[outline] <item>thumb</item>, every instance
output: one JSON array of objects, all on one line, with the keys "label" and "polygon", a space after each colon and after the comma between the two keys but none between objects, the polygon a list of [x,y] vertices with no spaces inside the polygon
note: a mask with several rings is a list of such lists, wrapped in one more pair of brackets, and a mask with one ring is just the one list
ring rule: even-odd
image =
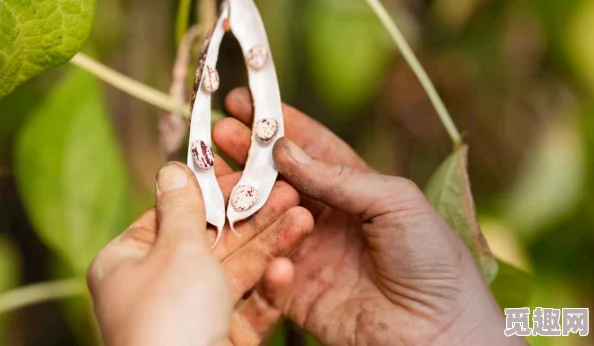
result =
[{"label": "thumb", "polygon": [[[274,158],[277,169],[295,188],[305,194],[345,213],[356,215],[361,219],[363,234],[371,250],[372,259],[382,277],[392,283],[403,275],[411,277],[422,278],[429,274],[457,267],[463,253],[473,273],[477,273],[470,253],[461,240],[413,182],[403,178],[358,171],[340,164],[332,164],[309,158],[301,149],[288,139],[283,138],[278,140],[274,148]],[[407,280],[404,284],[409,287],[411,282]]]},{"label": "thumb", "polygon": [[370,172],[362,172],[341,164],[333,164],[310,158],[306,153],[293,142],[286,138],[281,138],[275,144],[273,152],[275,164],[280,173],[298,190],[311,197],[344,212],[360,216],[365,222],[377,216],[395,212],[398,209],[415,207],[426,208],[424,195],[412,181],[403,178],[388,176]]},{"label": "thumb", "polygon": [[156,191],[156,204],[158,228],[157,246],[163,245],[175,247],[184,243],[197,244],[202,244],[206,246],[204,233],[206,229],[205,208],[201,191],[196,179],[187,166],[177,162],[170,162],[163,166],[157,174]]}]

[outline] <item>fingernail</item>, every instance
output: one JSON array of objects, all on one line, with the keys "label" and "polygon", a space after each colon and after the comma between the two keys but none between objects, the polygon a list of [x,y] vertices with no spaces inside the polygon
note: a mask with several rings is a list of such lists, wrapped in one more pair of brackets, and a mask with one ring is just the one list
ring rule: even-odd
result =
[{"label": "fingernail", "polygon": [[298,146],[295,143],[288,139],[286,139],[286,147],[293,158],[299,162],[304,164],[308,164],[310,163],[312,159]]},{"label": "fingernail", "polygon": [[157,188],[159,193],[165,193],[182,188],[186,186],[188,182],[188,178],[187,173],[184,169],[177,164],[173,163],[168,163],[160,169],[157,175]]}]

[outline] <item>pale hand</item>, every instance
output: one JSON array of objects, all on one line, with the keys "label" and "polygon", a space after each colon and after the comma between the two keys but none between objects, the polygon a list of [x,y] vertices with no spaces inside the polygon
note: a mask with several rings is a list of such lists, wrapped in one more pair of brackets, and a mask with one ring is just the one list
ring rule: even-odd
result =
[{"label": "pale hand", "polygon": [[[192,172],[182,163],[170,163],[160,170],[157,179],[156,206],[142,215],[124,232],[105,247],[95,259],[88,272],[88,281],[99,326],[104,344],[108,346],[135,346],[170,345],[187,346],[234,345],[258,345],[276,323],[289,296],[294,273],[292,263],[286,259],[273,259],[278,256],[285,256],[308,235],[312,227],[311,214],[297,205],[300,201],[297,193],[285,183],[277,182],[270,198],[274,206],[265,206],[247,222],[238,225],[237,229],[243,236],[237,237],[226,228],[224,235],[214,252],[210,249],[214,236],[214,231],[206,229],[204,206],[200,189]],[[226,200],[241,174],[233,172],[221,159],[217,157],[217,175]],[[260,284],[243,304],[234,309],[235,303],[260,280]]]}]

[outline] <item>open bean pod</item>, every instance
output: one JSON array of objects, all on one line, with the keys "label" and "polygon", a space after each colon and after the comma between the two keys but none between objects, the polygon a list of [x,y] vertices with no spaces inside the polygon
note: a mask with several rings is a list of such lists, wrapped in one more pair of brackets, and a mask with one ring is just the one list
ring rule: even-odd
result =
[{"label": "open bean pod", "polygon": [[200,185],[206,209],[206,221],[217,228],[217,236],[213,247],[218,243],[225,223],[225,205],[223,195],[215,175],[213,167],[214,163],[214,155],[212,150],[211,133],[211,94],[217,90],[219,85],[219,79],[216,67],[220,45],[225,32],[223,24],[229,13],[228,3],[224,2],[215,25],[208,35],[201,50],[192,99],[187,164],[193,171]]},{"label": "open bean pod", "polygon": [[272,150],[275,140],[284,135],[284,130],[280,92],[276,73],[267,37],[262,20],[257,8],[252,0],[228,0],[230,5],[230,28],[240,45],[245,58],[248,72],[249,83],[254,105],[254,117],[251,146],[242,176],[232,193],[227,209],[227,215],[231,228],[235,233],[234,224],[238,221],[246,219],[255,213],[264,205],[272,190],[278,174],[273,161]]},{"label": "open bean pod", "polygon": [[263,23],[259,13],[252,0],[229,0],[223,3],[216,23],[205,41],[200,57],[193,97],[189,145],[187,163],[195,174],[201,187],[205,202],[207,222],[217,227],[218,233],[213,247],[219,242],[225,221],[225,209],[223,197],[213,170],[214,158],[211,147],[211,94],[218,89],[219,79],[216,66],[220,44],[226,30],[231,30],[242,48],[248,70],[249,84],[252,94],[255,110],[251,144],[242,177],[232,192],[226,214],[233,232],[235,233],[234,224],[238,221],[246,219],[258,211],[266,202],[272,190],[278,174],[273,162],[272,149],[276,139],[283,136],[283,121],[280,94],[276,73]]}]

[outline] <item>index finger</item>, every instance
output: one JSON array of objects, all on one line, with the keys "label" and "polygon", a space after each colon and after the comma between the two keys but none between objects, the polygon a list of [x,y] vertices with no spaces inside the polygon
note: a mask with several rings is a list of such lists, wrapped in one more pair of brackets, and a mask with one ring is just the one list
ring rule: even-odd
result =
[{"label": "index finger", "polygon": [[[322,124],[294,108],[283,103],[283,118],[285,125],[285,136],[290,138],[310,155],[324,160],[328,160],[341,163],[362,170],[370,170],[366,164],[351,147]],[[225,106],[232,116],[244,123],[250,126],[253,120],[253,116],[254,110],[251,95],[248,89],[243,87],[232,90],[227,96],[225,100]],[[229,133],[242,133],[242,130],[235,127],[229,127]],[[252,136],[244,136],[238,140],[250,142]],[[225,151],[225,147],[220,149]]]}]

